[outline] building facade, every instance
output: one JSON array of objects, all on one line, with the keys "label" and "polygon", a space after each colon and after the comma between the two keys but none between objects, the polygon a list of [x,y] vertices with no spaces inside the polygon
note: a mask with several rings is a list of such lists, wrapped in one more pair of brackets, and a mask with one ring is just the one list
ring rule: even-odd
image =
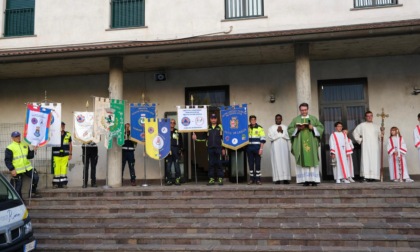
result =
[{"label": "building facade", "polygon": [[[286,125],[298,114],[298,104],[307,101],[310,105],[310,113],[320,118],[326,127],[320,152],[322,159],[324,180],[332,175],[328,160],[328,137],[335,121],[340,120],[351,130],[363,120],[363,113],[369,109],[376,115],[383,111],[390,116],[385,119],[386,138],[392,126],[398,126],[409,147],[407,158],[410,174],[420,174],[418,159],[414,147],[412,134],[419,113],[420,97],[414,95],[420,86],[420,2],[416,0],[283,0],[175,0],[112,0],[108,1],[59,0],[0,0],[3,16],[0,20],[0,102],[2,109],[1,130],[7,141],[11,122],[16,128],[25,121],[25,102],[49,100],[62,103],[63,119],[67,124],[67,130],[72,131],[72,112],[86,110],[86,101],[92,101],[93,96],[123,99],[130,103],[142,102],[143,96],[146,102],[156,103],[158,118],[173,114],[177,106],[188,105],[191,93],[200,96],[202,104],[217,106],[248,103],[249,114],[256,114],[259,123],[267,130],[274,122],[274,115],[280,113]],[[115,146],[113,150],[100,149],[100,159],[97,171],[97,179],[106,179],[111,186],[121,186],[121,149]],[[143,147],[139,146],[136,152],[136,170],[138,179],[143,178],[145,165],[148,179],[160,179],[159,163],[143,158]],[[76,145],[69,175],[69,186],[80,186],[82,182],[81,148]],[[270,143],[266,143],[262,161],[262,177],[271,178]],[[185,176],[192,178],[191,160],[194,156],[189,142],[185,164]],[[381,124],[381,118],[376,116],[374,122]],[[385,150],[383,166],[387,166]]]}]

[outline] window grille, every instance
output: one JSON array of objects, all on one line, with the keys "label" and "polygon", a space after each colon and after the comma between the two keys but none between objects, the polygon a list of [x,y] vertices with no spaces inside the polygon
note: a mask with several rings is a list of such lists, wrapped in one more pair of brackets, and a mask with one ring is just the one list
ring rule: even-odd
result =
[{"label": "window grille", "polygon": [[262,16],[264,15],[264,5],[263,0],[225,0],[225,18],[228,19],[244,18]]},{"label": "window grille", "polygon": [[398,0],[354,0],[354,8],[359,8],[372,7],[383,6],[392,5],[396,5],[398,4]]},{"label": "window grille", "polygon": [[4,36],[8,37],[9,36],[17,36],[34,35],[34,18],[35,0],[8,0],[6,5],[5,16],[5,23]]},{"label": "window grille", "polygon": [[111,0],[111,28],[115,28],[134,27],[144,26],[145,14],[145,9],[144,0]]}]

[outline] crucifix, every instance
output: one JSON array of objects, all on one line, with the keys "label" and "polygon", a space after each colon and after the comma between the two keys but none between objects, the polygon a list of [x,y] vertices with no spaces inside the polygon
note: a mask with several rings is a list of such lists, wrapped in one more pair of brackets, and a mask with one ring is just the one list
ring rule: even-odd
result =
[{"label": "crucifix", "polygon": [[382,112],[380,115],[378,112],[377,116],[380,117],[381,117],[381,128],[380,126],[381,134],[381,148],[380,171],[380,179],[382,183],[383,181],[383,141],[385,128],[384,126],[384,122],[385,118],[389,117],[389,114],[385,114],[384,112],[384,108],[382,108]]}]

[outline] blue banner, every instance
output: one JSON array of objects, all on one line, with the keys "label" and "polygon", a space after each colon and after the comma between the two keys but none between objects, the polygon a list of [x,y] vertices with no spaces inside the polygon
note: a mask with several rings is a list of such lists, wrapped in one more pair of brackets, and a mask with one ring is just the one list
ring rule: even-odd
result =
[{"label": "blue banner", "polygon": [[221,118],[223,130],[223,146],[232,150],[236,150],[244,146],[248,145],[248,122],[247,105],[243,104],[242,106],[236,106],[222,107],[220,110],[221,114]]},{"label": "blue banner", "polygon": [[156,104],[141,104],[133,103],[129,105],[131,106],[130,107],[131,136],[130,138],[135,141],[137,142],[144,143],[145,141],[145,123],[146,119],[154,119],[156,116]]}]

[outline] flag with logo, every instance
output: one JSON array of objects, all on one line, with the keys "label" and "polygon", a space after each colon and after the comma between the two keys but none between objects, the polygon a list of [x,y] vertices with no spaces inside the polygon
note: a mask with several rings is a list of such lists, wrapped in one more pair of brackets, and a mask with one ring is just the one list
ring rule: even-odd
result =
[{"label": "flag with logo", "polygon": [[208,132],[207,106],[202,107],[194,106],[188,106],[183,110],[179,105],[177,108],[178,123],[178,132]]},{"label": "flag with logo", "polygon": [[131,134],[130,139],[135,141],[138,142],[144,143],[145,141],[145,120],[148,119],[154,119],[156,116],[156,104],[143,104],[133,103],[131,104],[130,105],[130,118]]},{"label": "flag with logo", "polygon": [[28,104],[27,107],[26,119],[24,131],[24,138],[27,143],[34,146],[39,146],[41,147],[47,144],[49,137],[49,130],[51,122],[51,109],[45,108],[38,105]]},{"label": "flag with logo", "polygon": [[74,112],[74,133],[73,135],[75,139],[83,143],[88,143],[94,140],[93,133],[94,117],[94,113],[92,112]]},{"label": "flag with logo", "polygon": [[156,160],[160,160],[165,158],[169,154],[170,150],[171,141],[170,128],[170,119],[145,119],[145,146],[147,155],[152,158]]},{"label": "flag with logo", "polygon": [[248,135],[248,122],[247,105],[243,104],[242,106],[234,106],[222,107],[220,111],[221,113],[221,119],[223,130],[223,146],[232,150],[236,150],[244,146],[248,145],[249,140]]},{"label": "flag with logo", "polygon": [[[51,110],[51,120],[49,132],[49,139],[47,145],[49,147],[56,147],[61,145],[61,125],[62,117],[61,113],[62,109],[61,103],[40,103],[40,107],[47,108]],[[33,104],[36,105],[36,103]]]},{"label": "flag with logo", "polygon": [[121,146],[124,144],[124,128],[125,106],[125,101],[123,100],[112,99],[97,97],[95,97],[94,114],[94,136],[95,142],[100,142],[100,136],[103,135],[104,137],[104,144],[107,149],[112,148],[113,137],[117,138],[117,144]]}]

